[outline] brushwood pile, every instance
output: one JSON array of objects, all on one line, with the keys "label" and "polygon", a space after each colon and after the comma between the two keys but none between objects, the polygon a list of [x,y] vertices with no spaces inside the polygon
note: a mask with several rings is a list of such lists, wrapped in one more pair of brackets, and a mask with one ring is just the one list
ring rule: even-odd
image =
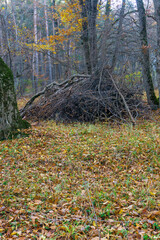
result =
[{"label": "brushwood pile", "polygon": [[26,108],[21,110],[22,115],[29,119],[55,120],[58,122],[70,123],[71,122],[88,122],[103,121],[107,119],[112,119],[123,120],[128,118],[128,112],[124,103],[124,99],[133,117],[137,117],[141,111],[143,107],[142,96],[142,91],[135,88],[129,88],[123,81],[119,82],[113,79],[106,69],[102,72],[95,73],[91,76],[85,75],[76,75],[60,84],[54,82],[46,87],[36,103],[32,103]]}]

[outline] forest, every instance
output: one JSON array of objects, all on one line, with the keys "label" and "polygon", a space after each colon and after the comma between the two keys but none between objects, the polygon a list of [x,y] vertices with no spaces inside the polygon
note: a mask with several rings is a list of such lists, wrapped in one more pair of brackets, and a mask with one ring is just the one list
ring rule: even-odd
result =
[{"label": "forest", "polygon": [[149,240],[160,239],[160,76],[160,0],[0,0],[0,7],[0,239],[39,240],[61,240],[65,239],[100,240],[119,240],[123,239],[132,240]]}]

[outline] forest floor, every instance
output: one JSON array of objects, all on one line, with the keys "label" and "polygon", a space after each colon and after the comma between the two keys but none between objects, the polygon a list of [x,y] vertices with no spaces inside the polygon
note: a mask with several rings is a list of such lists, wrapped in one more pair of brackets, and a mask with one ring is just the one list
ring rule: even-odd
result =
[{"label": "forest floor", "polygon": [[33,123],[32,128],[25,132],[30,134],[26,137],[12,140],[4,141],[0,143],[0,239],[17,239],[21,240],[32,239],[50,240],[57,239],[85,239],[89,240],[120,239],[139,239],[143,240],[154,239],[160,239],[160,178],[159,174],[160,170],[160,117],[158,113],[154,113],[152,120],[140,120],[134,128],[130,124],[112,125],[108,123],[86,124],[71,124],[67,125],[61,124],[56,125],[54,121],[46,122]]}]

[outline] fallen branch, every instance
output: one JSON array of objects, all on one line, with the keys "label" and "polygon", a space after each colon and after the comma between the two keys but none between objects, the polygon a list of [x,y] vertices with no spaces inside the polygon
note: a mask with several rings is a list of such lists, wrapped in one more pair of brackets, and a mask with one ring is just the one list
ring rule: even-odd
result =
[{"label": "fallen branch", "polygon": [[20,110],[21,117],[24,117],[25,113],[25,112],[28,108],[30,105],[31,107],[31,105],[34,101],[34,100],[45,93],[45,89],[42,91],[41,91],[32,97],[26,104],[24,108]]}]

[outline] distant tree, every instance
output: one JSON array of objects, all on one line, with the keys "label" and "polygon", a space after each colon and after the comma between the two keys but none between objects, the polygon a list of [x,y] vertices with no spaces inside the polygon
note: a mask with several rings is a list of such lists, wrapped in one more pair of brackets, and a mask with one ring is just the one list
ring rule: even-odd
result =
[{"label": "distant tree", "polygon": [[[38,90],[38,84],[39,68],[39,59],[38,52],[36,49],[33,53],[33,79],[35,94]],[[34,0],[33,3],[34,14],[33,16],[34,20],[33,18],[34,22],[34,43],[37,44],[38,40],[38,34],[37,21],[38,17],[37,12],[37,0]]]},{"label": "distant tree", "polygon": [[107,0],[106,6],[105,13],[107,17],[108,19],[109,17],[109,15],[111,11],[111,0]]},{"label": "distant tree", "polygon": [[[49,28],[48,19],[47,6],[48,8],[47,3],[47,2],[48,1],[44,0],[44,9],[45,21],[46,35],[47,40],[49,40]],[[48,57],[47,55],[48,59],[48,63],[49,77],[49,81],[47,82],[51,83],[52,81],[52,70],[51,59],[51,55],[49,50],[48,52]]]},{"label": "distant tree", "polygon": [[158,101],[155,95],[154,88],[152,80],[151,72],[150,67],[150,63],[149,48],[147,35],[146,20],[146,15],[143,0],[136,0],[138,12],[139,14],[140,33],[141,48],[142,52],[142,68],[144,85],[147,97],[148,104],[153,107],[156,105],[158,105]]},{"label": "distant tree", "polygon": [[8,138],[15,134],[18,129],[27,128],[30,126],[29,123],[22,119],[19,113],[17,105],[15,92],[14,89],[14,84],[12,71],[10,69],[0,57],[0,140],[3,140]]}]

